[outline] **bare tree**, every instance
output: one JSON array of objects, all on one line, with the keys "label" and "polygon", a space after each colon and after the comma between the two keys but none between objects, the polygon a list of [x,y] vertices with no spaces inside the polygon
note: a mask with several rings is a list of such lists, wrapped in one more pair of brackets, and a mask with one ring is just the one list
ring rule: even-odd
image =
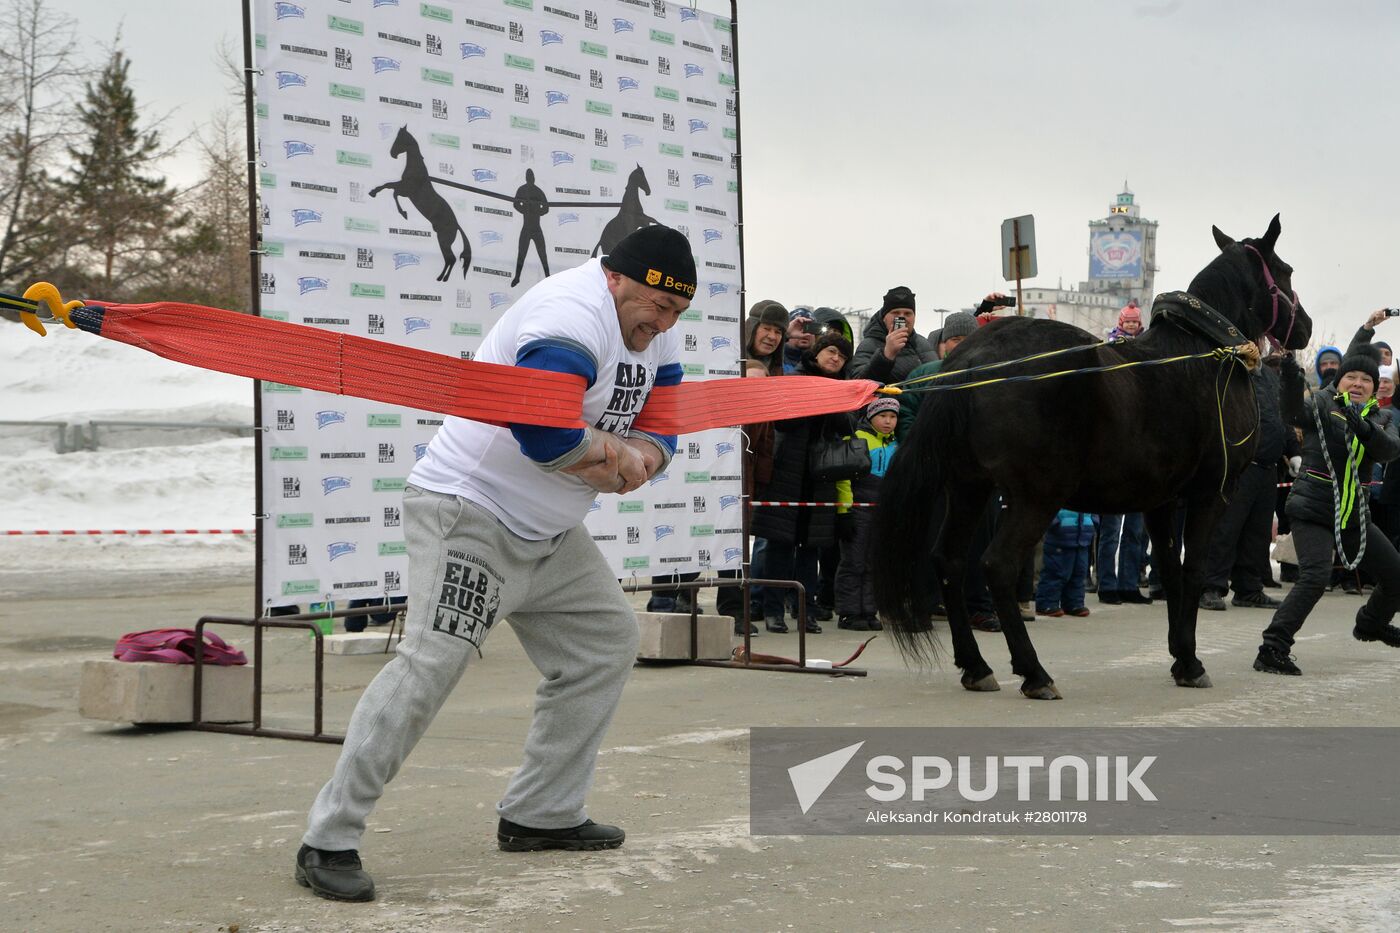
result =
[{"label": "bare tree", "polygon": [[49,10],[45,0],[9,0],[0,29],[0,282],[12,289],[37,274],[62,264],[62,244],[53,242],[43,221],[46,212],[63,210],[55,200],[52,181],[72,136],[76,91],[93,70],[80,59],[75,19]]},{"label": "bare tree", "polygon": [[242,121],[231,106],[217,111],[196,139],[204,165],[200,182],[181,196],[180,207],[192,218],[187,234],[180,239],[164,290],[168,297],[240,311],[247,310],[250,291],[250,266],[248,250],[248,196],[246,180],[246,153]]}]

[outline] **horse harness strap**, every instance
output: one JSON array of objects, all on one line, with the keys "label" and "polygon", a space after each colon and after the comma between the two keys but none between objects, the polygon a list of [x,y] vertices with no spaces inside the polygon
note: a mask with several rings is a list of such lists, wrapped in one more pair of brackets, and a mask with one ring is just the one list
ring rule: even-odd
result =
[{"label": "horse harness strap", "polygon": [[1160,318],[1200,335],[1218,346],[1229,347],[1252,342],[1229,320],[1198,298],[1184,291],[1172,291],[1156,296],[1151,309],[1152,324]]}]

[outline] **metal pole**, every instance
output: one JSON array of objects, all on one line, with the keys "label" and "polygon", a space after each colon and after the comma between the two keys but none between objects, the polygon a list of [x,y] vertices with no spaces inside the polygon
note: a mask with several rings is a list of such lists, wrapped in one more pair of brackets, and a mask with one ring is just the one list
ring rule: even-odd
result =
[{"label": "metal pole", "polygon": [[[730,0],[731,16],[731,37],[734,74],[734,88],[732,92],[734,103],[737,201],[736,216],[736,233],[739,250],[740,289],[739,294],[739,344],[741,348],[741,359],[746,359],[748,350],[745,334],[745,324],[747,316],[746,269],[744,258],[741,109],[739,63],[739,31],[737,9],[738,0]],[[746,470],[746,458],[741,454],[740,474],[741,490],[741,579],[748,581],[752,574],[750,544],[751,509],[744,494],[750,480]],[[751,586],[746,581],[740,591],[742,627],[746,656],[751,647]],[[747,433],[743,431],[744,447],[748,447]],[[740,376],[747,377],[746,364]]]},{"label": "metal pole", "polygon": [[1022,317],[1025,313],[1025,309],[1022,291],[1022,248],[1019,233],[1019,219],[1013,219],[1013,247],[1012,262],[1016,275],[1017,309],[1017,315]]},{"label": "metal pole", "polygon": [[[255,76],[252,0],[243,0],[242,11],[244,65],[245,142],[247,165],[248,233],[250,272],[250,290],[249,313],[261,317],[260,280],[261,231],[258,189],[258,154],[256,133]],[[264,512],[262,467],[263,455],[263,432],[255,430],[255,595],[254,618],[262,614],[264,581],[263,574],[263,518]],[[259,426],[263,424],[261,380],[253,380],[254,425]],[[261,674],[260,666],[255,677]]]}]

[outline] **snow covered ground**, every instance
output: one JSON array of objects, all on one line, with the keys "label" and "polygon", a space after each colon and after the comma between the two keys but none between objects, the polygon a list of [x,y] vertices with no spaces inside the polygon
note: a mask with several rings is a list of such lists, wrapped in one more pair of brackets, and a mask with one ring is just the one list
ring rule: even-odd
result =
[{"label": "snow covered ground", "polygon": [[[6,530],[149,528],[253,528],[255,496],[253,439],[212,432],[120,429],[106,432],[97,451],[55,452],[56,429],[0,427],[0,596],[38,593],[52,586],[62,568],[81,567],[86,575],[109,581],[141,577],[147,590],[153,582],[253,579],[253,538],[208,535],[134,539],[127,537],[49,539],[3,535]],[[0,319],[0,421],[27,420],[79,423],[104,420],[252,423],[253,381],[173,363],[132,347],[61,327],[41,338],[20,325]]]}]

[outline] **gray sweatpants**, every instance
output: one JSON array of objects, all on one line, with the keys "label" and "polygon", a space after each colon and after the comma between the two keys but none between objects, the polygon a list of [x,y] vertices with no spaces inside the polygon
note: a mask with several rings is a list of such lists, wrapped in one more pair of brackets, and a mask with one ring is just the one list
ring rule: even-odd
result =
[{"label": "gray sweatpants", "polygon": [[487,511],[463,499],[408,486],[404,498],[405,535],[409,559],[408,615],[396,655],[375,677],[356,706],[334,774],[313,802],[304,843],[325,850],[357,849],[371,809],[432,720],[493,626],[507,616],[529,658],[544,677],[537,688],[534,718],[524,747],[524,760],[497,807],[500,816],[531,828],[565,828],[585,822],[585,796],[592,782],[597,752],[636,657],[638,638],[636,617],[607,563],[583,524],[548,540],[532,541],[515,536]]}]

